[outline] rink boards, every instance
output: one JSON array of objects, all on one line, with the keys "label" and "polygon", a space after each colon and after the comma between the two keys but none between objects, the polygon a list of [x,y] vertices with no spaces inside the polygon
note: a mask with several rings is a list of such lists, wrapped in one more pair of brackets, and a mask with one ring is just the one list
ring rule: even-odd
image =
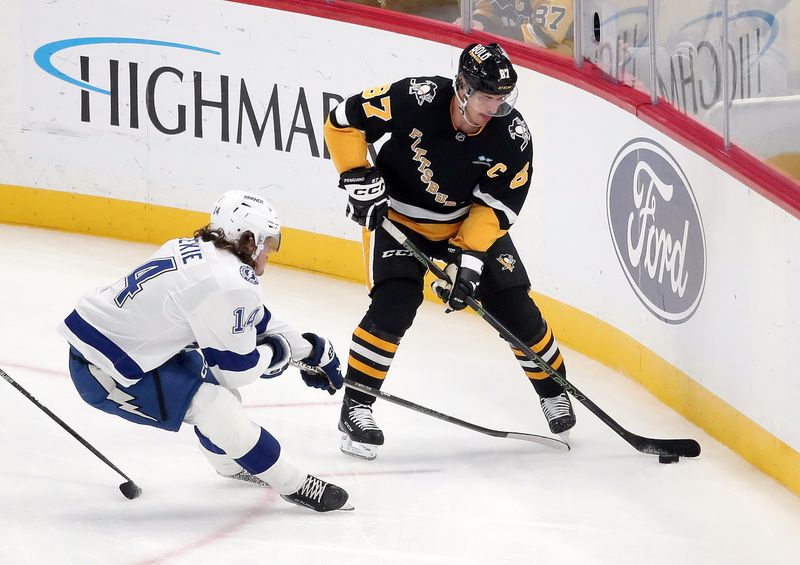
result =
[{"label": "rink boards", "polygon": [[[379,24],[367,11],[329,7],[339,19],[324,19],[294,2],[295,12],[217,1],[153,2],[104,2],[14,0],[0,26],[5,81],[0,84],[0,176],[3,198],[0,221],[153,242],[188,233],[206,222],[206,211],[221,191],[233,188],[253,189],[273,202],[287,228],[279,263],[363,281],[358,228],[343,216],[345,200],[322,139],[324,116],[336,103],[355,91],[414,75],[453,75],[464,36],[443,33],[444,43],[432,41],[424,29],[402,34],[339,20]],[[624,103],[565,79],[566,70],[548,71],[546,58],[512,52],[520,73],[518,108],[530,126],[534,148],[533,181],[527,203],[512,232],[532,278],[535,296],[561,341],[639,380],[663,401],[800,494],[800,422],[792,414],[800,400],[791,353],[800,341],[800,312],[793,294],[800,285],[800,273],[791,253],[800,247],[800,223],[795,212],[695,145]],[[574,375],[577,384],[591,375]],[[174,16],[191,12],[191,20]]]}]

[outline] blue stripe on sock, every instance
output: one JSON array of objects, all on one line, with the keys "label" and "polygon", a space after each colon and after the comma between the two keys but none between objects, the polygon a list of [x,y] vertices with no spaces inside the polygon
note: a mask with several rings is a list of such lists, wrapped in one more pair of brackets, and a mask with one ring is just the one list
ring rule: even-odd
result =
[{"label": "blue stripe on sock", "polygon": [[238,463],[254,476],[269,469],[278,459],[280,455],[281,447],[278,441],[268,432],[261,427],[261,433],[259,439],[254,447],[242,457],[234,460]]}]

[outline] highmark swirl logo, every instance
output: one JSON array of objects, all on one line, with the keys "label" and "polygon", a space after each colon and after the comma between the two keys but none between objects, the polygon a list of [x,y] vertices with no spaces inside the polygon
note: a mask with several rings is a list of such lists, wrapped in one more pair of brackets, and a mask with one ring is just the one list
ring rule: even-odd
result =
[{"label": "highmark swirl logo", "polygon": [[639,299],[656,317],[670,324],[680,324],[689,319],[697,309],[704,291],[706,272],[706,244],[703,226],[698,206],[686,176],[672,156],[661,146],[650,140],[640,138],[630,141],[618,153],[609,173],[607,189],[607,210],[609,226],[616,253],[631,286]]},{"label": "highmark swirl logo", "polygon": [[34,53],[34,61],[44,71],[59,79],[82,88],[103,94],[110,95],[110,91],[89,83],[87,78],[77,79],[56,68],[52,61],[53,56],[66,49],[98,45],[118,44],[139,45],[145,45],[180,49],[215,55],[220,55],[220,52],[196,46],[173,42],[139,38],[121,37],[85,37],[60,40],[45,44],[36,49]]}]

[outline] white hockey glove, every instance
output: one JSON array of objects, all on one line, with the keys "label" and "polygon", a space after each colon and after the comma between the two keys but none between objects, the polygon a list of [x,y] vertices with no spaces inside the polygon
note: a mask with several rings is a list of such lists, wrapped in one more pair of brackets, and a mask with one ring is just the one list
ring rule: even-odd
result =
[{"label": "white hockey glove", "polygon": [[261,378],[273,378],[278,376],[286,370],[291,360],[291,347],[285,336],[278,334],[271,334],[260,337],[258,341],[258,346],[267,346],[271,348],[272,352],[272,358],[269,366],[265,372],[261,375]]},{"label": "white hockey glove", "polygon": [[432,285],[432,289],[437,296],[444,301],[447,307],[447,312],[462,310],[467,306],[466,299],[475,295],[483,268],[483,262],[480,256],[474,252],[463,251],[450,263],[445,267],[445,274],[449,280],[436,280]]},{"label": "white hockey glove", "polygon": [[386,214],[389,206],[389,201],[386,193],[384,181],[379,171],[374,167],[361,167],[344,172],[340,176],[339,187],[347,191],[348,195],[348,202],[346,210],[346,214],[350,219],[372,231],[374,231]]},{"label": "white hockey glove", "polygon": [[312,333],[303,333],[302,337],[312,344],[312,353],[302,361],[307,364],[322,370],[325,374],[320,374],[316,372],[301,370],[301,376],[304,382],[310,387],[325,389],[332,395],[343,386],[344,382],[339,360],[330,341]]}]

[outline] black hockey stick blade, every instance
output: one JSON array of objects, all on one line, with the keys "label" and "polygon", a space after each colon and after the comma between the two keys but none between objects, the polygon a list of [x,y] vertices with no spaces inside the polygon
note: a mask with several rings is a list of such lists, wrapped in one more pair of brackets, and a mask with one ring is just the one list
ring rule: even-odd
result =
[{"label": "black hockey stick blade", "polygon": [[701,452],[701,448],[698,442],[692,439],[655,439],[639,436],[634,434],[629,434],[632,436],[628,440],[637,450],[643,453],[655,455],[674,455],[682,457],[695,457],[699,456]]},{"label": "black hockey stick blade", "polygon": [[121,484],[119,487],[120,490],[125,497],[130,500],[134,499],[141,495],[142,491],[140,487],[133,482],[131,479],[126,482]]},{"label": "black hockey stick blade", "polygon": [[356,382],[346,378],[344,385],[389,402],[441,420],[452,424],[494,437],[514,439],[525,441],[569,452],[570,448],[568,443],[560,439],[542,435],[518,432],[511,432],[496,430],[477,425],[442,413],[390,394]]},{"label": "black hockey stick blade", "polygon": [[[571,395],[585,406],[596,416],[633,447],[642,453],[654,455],[677,455],[683,457],[697,457],[701,451],[699,443],[693,439],[661,439],[644,437],[633,433],[623,427],[614,419],[587,397],[570,382],[553,370],[543,369]],[[545,362],[540,361],[544,366],[550,368]],[[535,353],[531,352],[533,356],[537,357]]]},{"label": "black hockey stick blade", "polygon": [[[655,439],[642,437],[632,433],[624,428],[587,397],[570,382],[556,371],[529,347],[506,328],[488,312],[474,298],[467,296],[466,301],[469,306],[515,348],[522,352],[542,370],[554,379],[558,384],[633,447],[643,453],[655,455],[676,455],[684,457],[697,457],[700,453],[700,444],[692,439]],[[388,219],[384,218],[381,225],[389,234],[439,279],[447,280],[447,276],[442,269],[423,253]]]},{"label": "black hockey stick blade", "polygon": [[20,392],[24,396],[40,409],[98,458],[126,480],[126,482],[120,485],[119,489],[126,498],[131,499],[137,498],[141,493],[141,488],[136,485],[130,478],[94,447],[48,408],[39,402],[36,398],[17,382],[0,367],[0,376]]},{"label": "black hockey stick blade", "polygon": [[[567,442],[553,437],[519,432],[508,432],[482,427],[436,411],[359,383],[346,378],[344,381],[346,386],[387,401],[433,417],[477,432],[496,437],[515,439],[526,441],[562,450],[571,450]],[[292,360],[290,364],[300,369],[322,375],[326,374],[319,367],[315,367],[301,361]],[[332,382],[329,391],[334,389]]]}]

